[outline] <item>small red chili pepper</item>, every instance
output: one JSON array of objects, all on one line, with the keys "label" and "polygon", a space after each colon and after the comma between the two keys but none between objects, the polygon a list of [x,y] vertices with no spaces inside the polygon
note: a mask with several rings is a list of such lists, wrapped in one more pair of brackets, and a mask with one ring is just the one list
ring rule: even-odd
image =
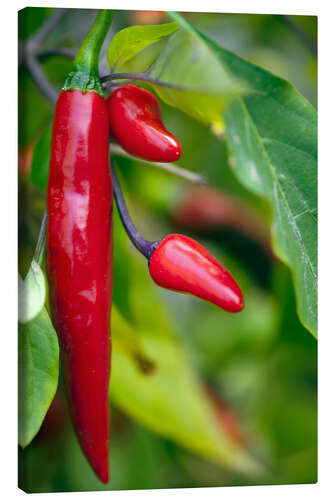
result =
[{"label": "small red chili pepper", "polygon": [[243,299],[241,291],[235,280],[231,275],[203,246],[193,239],[183,235],[177,234],[170,234],[163,239],[153,251],[149,261],[149,271],[152,278],[160,287],[179,292],[188,293],[215,304],[223,309],[232,312],[240,312],[243,308]]},{"label": "small red chili pepper", "polygon": [[81,447],[97,476],[105,483],[109,480],[108,454],[109,434],[109,410],[108,389],[109,385],[111,344],[110,339],[110,319],[112,280],[112,242],[111,238],[112,184],[109,165],[109,136],[107,107],[98,73],[98,58],[101,46],[111,23],[112,11],[101,11],[86,38],[74,61],[74,68],[68,77],[56,105],[53,128],[47,202],[48,219],[47,238],[47,260],[52,320],[59,338],[65,380],[72,421]]},{"label": "small red chili pepper", "polygon": [[108,99],[108,105],[111,135],[126,151],[135,156],[157,162],[172,162],[179,159],[182,151],[181,146],[177,139],[169,132],[165,129],[162,119],[160,104],[154,95],[147,90],[141,88],[133,85],[124,85],[111,93]]},{"label": "small red chili pepper", "polygon": [[144,239],[138,232],[130,218],[114,167],[111,162],[114,192],[119,213],[126,231],[134,245],[147,259],[149,263],[149,271],[152,278],[159,286],[178,292],[188,293],[208,301],[230,312],[240,312],[243,308],[243,300],[242,293],[237,283],[228,271],[201,245],[191,238],[178,234],[171,234],[167,236],[160,242],[156,241],[152,242]]}]

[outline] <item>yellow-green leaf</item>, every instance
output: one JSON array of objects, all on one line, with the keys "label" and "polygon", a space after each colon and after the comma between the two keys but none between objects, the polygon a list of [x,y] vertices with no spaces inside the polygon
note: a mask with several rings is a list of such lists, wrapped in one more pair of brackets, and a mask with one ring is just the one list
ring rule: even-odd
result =
[{"label": "yellow-green leaf", "polygon": [[163,38],[168,36],[178,29],[178,23],[174,22],[160,25],[140,26],[131,26],[120,31],[113,37],[108,50],[108,60],[112,71],[118,66],[123,64],[132,58],[146,47],[157,42]]}]

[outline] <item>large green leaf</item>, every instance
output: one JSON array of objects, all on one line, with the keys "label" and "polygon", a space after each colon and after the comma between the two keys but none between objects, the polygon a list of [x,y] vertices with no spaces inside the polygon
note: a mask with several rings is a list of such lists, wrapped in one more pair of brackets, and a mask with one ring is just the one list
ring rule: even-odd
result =
[{"label": "large green leaf", "polygon": [[[298,313],[302,322],[310,332],[316,335],[317,307],[317,159],[316,112],[309,102],[300,95],[290,83],[244,60],[219,46],[200,32],[177,14],[169,13],[197,43],[204,46],[211,55],[209,63],[222,68],[233,80],[242,81],[247,91],[233,100],[225,115],[227,130],[226,136],[231,154],[230,165],[239,181],[249,189],[269,202],[272,210],[273,220],[273,242],[276,253],[290,268],[293,274],[296,288]],[[179,108],[185,110],[179,103],[173,102]],[[219,83],[224,86],[222,79]]]},{"label": "large green leaf", "polygon": [[[317,241],[316,158],[304,150],[278,140],[274,131],[270,134],[268,129],[259,132],[261,124],[255,111],[250,115],[251,98],[236,104],[227,115],[228,132],[227,137],[235,162],[233,169],[240,181],[269,201],[273,212],[273,244],[276,253],[290,268],[294,276],[298,300],[297,304],[301,322],[316,336],[317,322]],[[286,121],[286,115],[276,122],[276,132]]]},{"label": "large green leaf", "polygon": [[[114,348],[112,362],[113,368],[110,387],[112,401],[137,420],[157,433],[165,436],[179,443],[192,451],[234,470],[248,474],[258,473],[260,469],[257,463],[222,429],[218,427],[213,410],[208,401],[201,386],[179,344],[171,334],[164,333],[161,337],[157,331],[147,332],[140,332],[136,330],[134,334],[139,335],[147,357],[153,361],[155,368],[151,375],[139,370],[136,362],[119,349]],[[112,329],[121,335],[124,328],[127,333],[130,327],[118,314],[113,317]]]},{"label": "large green leaf", "polygon": [[119,31],[112,39],[108,51],[108,61],[113,71],[117,65],[119,67],[131,59],[139,52],[148,46],[172,34],[179,27],[177,23],[166,23],[168,24],[141,26],[132,26]]},{"label": "large green leaf", "polygon": [[18,428],[19,444],[23,447],[27,446],[32,440],[38,432],[54,396],[56,391],[58,380],[59,351],[56,333],[45,308],[43,308],[41,312],[31,321],[23,325],[19,323],[19,343],[18,341],[19,355],[18,363],[19,371],[19,384],[18,388],[19,400]]}]

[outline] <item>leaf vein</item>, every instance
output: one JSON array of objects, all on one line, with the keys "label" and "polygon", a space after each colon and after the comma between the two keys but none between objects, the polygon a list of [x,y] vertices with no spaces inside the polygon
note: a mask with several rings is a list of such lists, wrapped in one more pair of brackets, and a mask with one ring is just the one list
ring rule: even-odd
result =
[{"label": "leaf vein", "polygon": [[309,153],[305,151],[299,149],[292,145],[288,143],[285,143],[277,139],[275,139],[267,137],[263,137],[261,138],[263,143],[271,143],[278,144],[285,147],[293,150],[297,152],[302,155],[310,157],[311,160],[316,160],[316,156],[312,155]]},{"label": "leaf vein", "polygon": [[265,158],[274,180],[277,186],[286,209],[289,216],[292,221],[294,229],[300,245],[302,247],[307,264],[311,271],[313,278],[317,283],[317,276],[312,264],[311,260],[306,249],[304,242],[299,229],[296,223],[287,199],[279,181],[278,176],[276,170],[272,164],[269,156],[265,148],[261,138],[256,127],[248,110],[245,104],[244,100],[239,98],[240,103],[245,113],[248,118],[249,123],[253,130],[258,140],[259,145]]}]

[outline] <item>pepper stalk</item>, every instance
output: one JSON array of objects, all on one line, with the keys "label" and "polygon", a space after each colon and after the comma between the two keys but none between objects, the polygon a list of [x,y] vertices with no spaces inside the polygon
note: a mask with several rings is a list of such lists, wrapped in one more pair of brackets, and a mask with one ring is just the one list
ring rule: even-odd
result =
[{"label": "pepper stalk", "polygon": [[99,95],[104,96],[104,93],[99,74],[99,69],[98,64],[100,51],[107,33],[111,24],[113,16],[113,11],[109,10],[100,10],[94,22],[76,56],[73,63],[73,68],[67,77],[63,89],[67,91],[75,89],[80,89],[84,94],[88,91],[96,91]]}]

